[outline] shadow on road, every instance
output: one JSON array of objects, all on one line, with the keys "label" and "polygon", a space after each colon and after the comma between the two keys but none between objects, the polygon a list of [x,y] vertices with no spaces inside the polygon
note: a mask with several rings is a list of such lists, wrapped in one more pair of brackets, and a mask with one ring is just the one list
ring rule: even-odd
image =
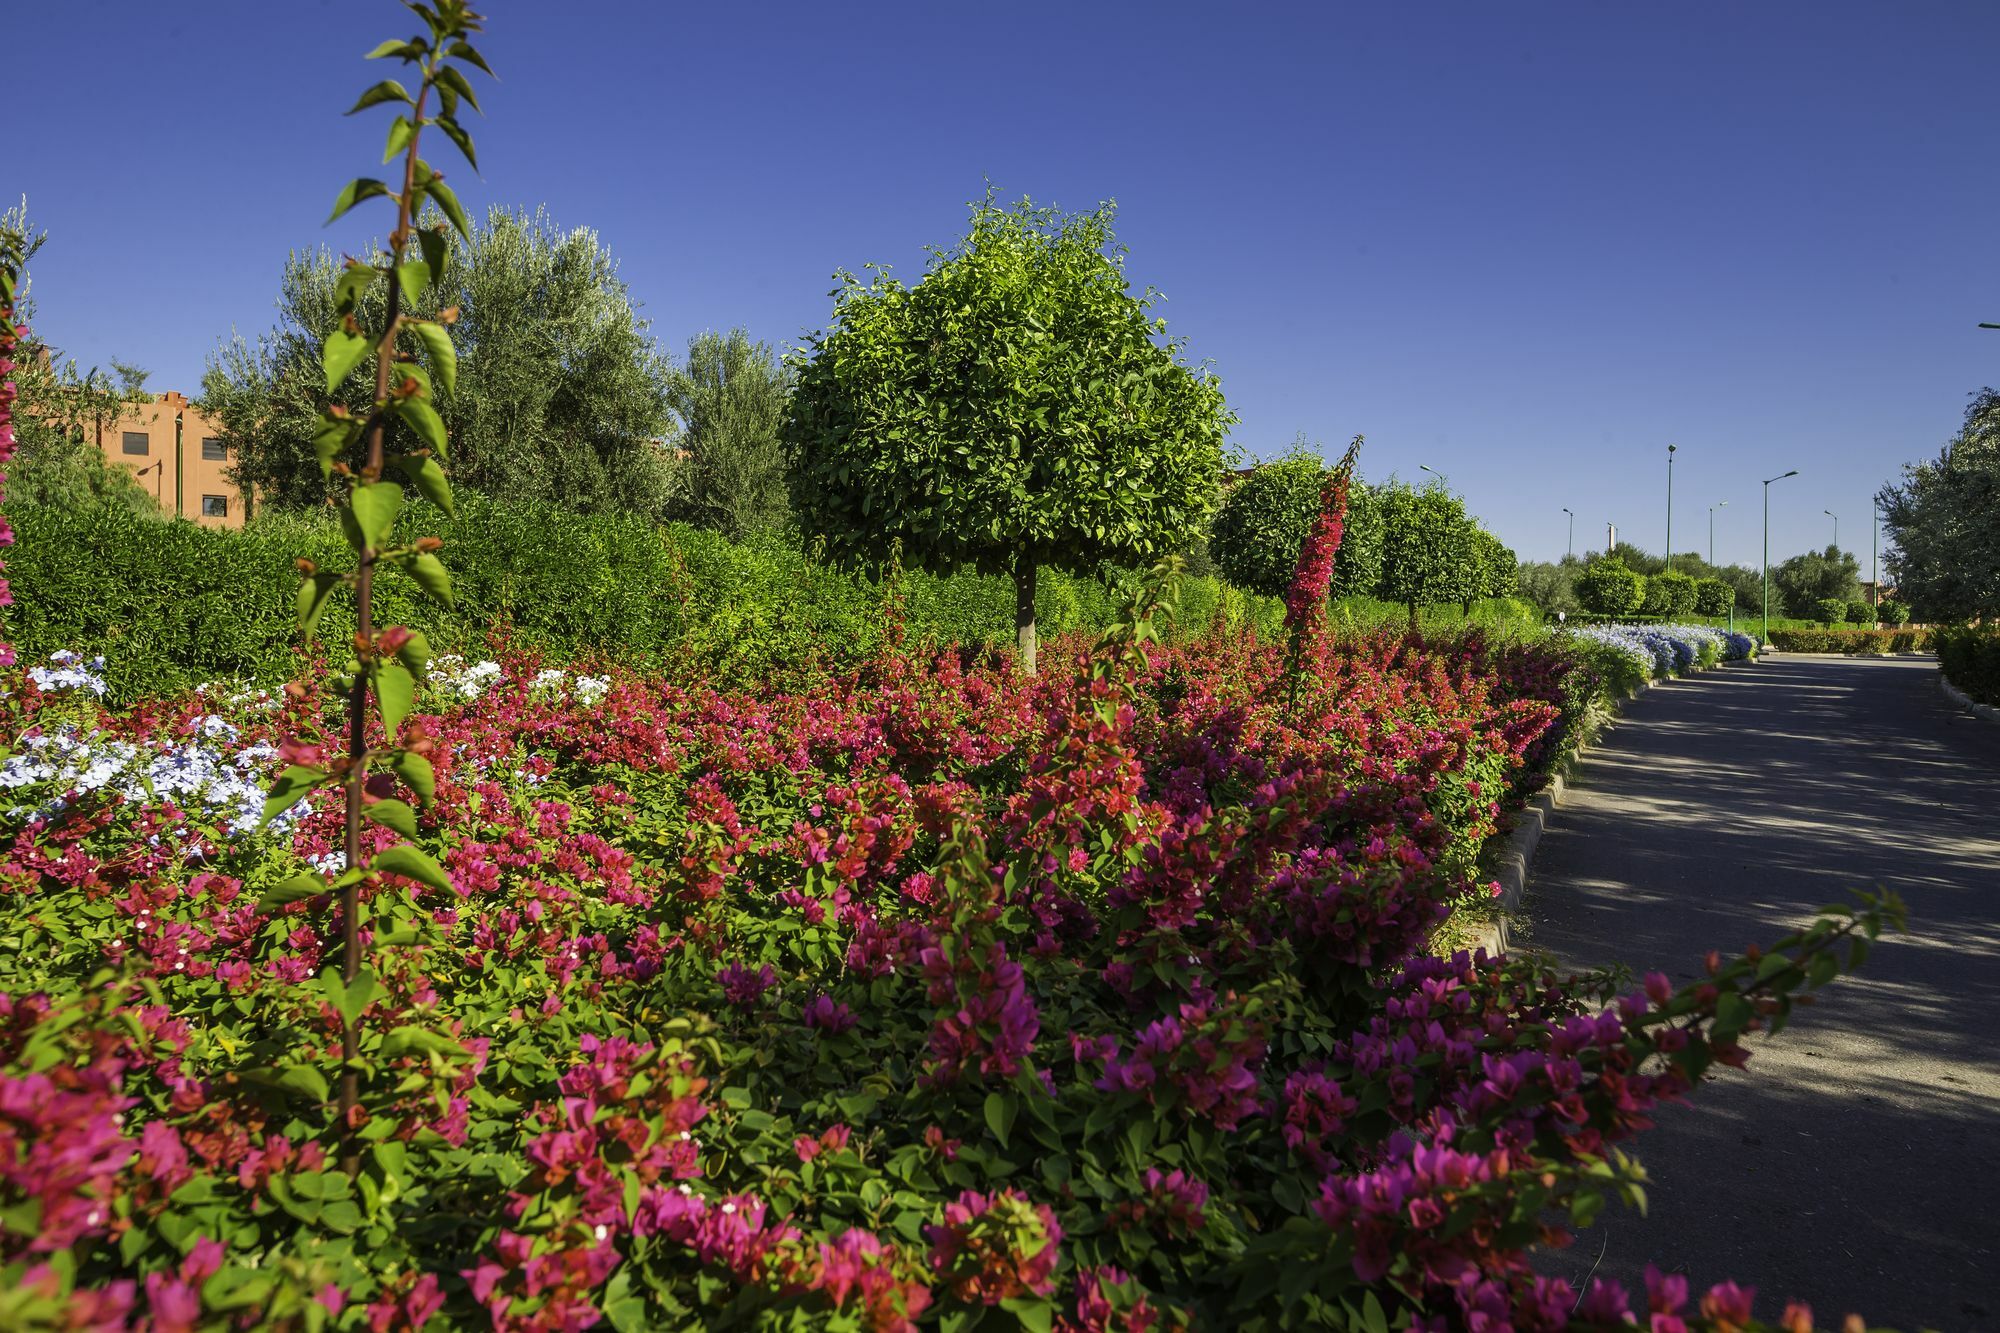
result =
[{"label": "shadow on road", "polygon": [[1824,1324],[1853,1309],[1877,1323],[1956,1329],[2000,1329],[2000,857],[2000,727],[1961,715],[1938,693],[1931,660],[1788,657],[1678,681],[1645,694],[1585,763],[1537,852],[1528,901],[1531,945],[1578,969],[1618,962],[1688,980],[1711,947],[1730,953],[1798,927],[1853,888],[1893,888],[1910,906],[1911,934],[1881,943],[1858,975],[1838,981],[1782,1035],[1759,1043],[1747,1071],[1725,1071],[1635,1145],[1655,1180],[1649,1216],[1610,1216],[1545,1266],[1578,1281],[1603,1252],[1596,1273],[1638,1284],[1648,1261],[1704,1284],[1729,1276],[1764,1291],[1758,1312],[1773,1319],[1789,1297],[1811,1301]]}]

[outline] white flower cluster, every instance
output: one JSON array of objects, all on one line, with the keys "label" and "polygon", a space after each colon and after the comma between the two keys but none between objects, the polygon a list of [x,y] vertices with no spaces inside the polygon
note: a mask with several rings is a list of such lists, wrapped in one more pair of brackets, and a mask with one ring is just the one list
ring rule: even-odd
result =
[{"label": "white flower cluster", "polygon": [[449,700],[464,703],[475,701],[503,675],[502,669],[497,662],[486,660],[468,664],[462,656],[445,654],[432,660],[427,667],[427,679],[431,688]]},{"label": "white flower cluster", "polygon": [[281,706],[282,700],[270,691],[238,682],[211,681],[195,686],[195,693],[212,700],[219,706],[232,711],[274,712]]},{"label": "white flower cluster", "polygon": [[[151,749],[95,733],[80,737],[73,729],[24,737],[15,753],[0,764],[0,789],[21,792],[39,790],[46,797],[39,807],[18,806],[9,812],[15,819],[30,814],[54,815],[79,798],[101,793],[115,794],[135,802],[171,801],[185,809],[198,809],[224,819],[231,834],[242,835],[253,831],[261,817],[267,791],[259,778],[278,754],[274,746],[261,743],[232,750],[240,737],[235,727],[219,716],[198,719],[194,737],[178,744],[167,742]],[[272,823],[280,833],[310,811],[306,800]]]},{"label": "white flower cluster", "polygon": [[76,689],[87,690],[101,698],[106,694],[106,683],[103,676],[105,660],[101,655],[85,662],[79,653],[69,650],[60,650],[50,655],[52,666],[29,668],[27,675],[42,691],[71,690]]},{"label": "white flower cluster", "polygon": [[540,671],[531,683],[531,695],[548,699],[560,699],[566,691],[574,701],[584,707],[594,707],[603,700],[610,687],[610,678],[578,674],[574,676],[560,669],[545,669]]}]

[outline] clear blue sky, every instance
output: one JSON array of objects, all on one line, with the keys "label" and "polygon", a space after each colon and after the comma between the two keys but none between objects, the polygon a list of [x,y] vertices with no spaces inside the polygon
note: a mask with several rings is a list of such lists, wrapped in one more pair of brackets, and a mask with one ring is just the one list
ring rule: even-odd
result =
[{"label": "clear blue sky", "polygon": [[[825,322],[832,271],[878,260],[916,277],[925,244],[953,241],[983,183],[1075,209],[1115,197],[1134,280],[1162,290],[1171,327],[1220,372],[1246,455],[1274,454],[1302,430],[1330,453],[1365,431],[1368,476],[1436,467],[1524,558],[1560,556],[1571,506],[1580,546],[1601,541],[1606,521],[1652,550],[1663,544],[1665,445],[1676,443],[1675,546],[1706,546],[1706,506],[1719,500],[1717,556],[1756,562],[1760,477],[1803,469],[1774,488],[1773,557],[1829,540],[1831,508],[1866,571],[1871,494],[1901,463],[1936,450],[1974,389],[2000,379],[2000,335],[1974,326],[2000,316],[2000,184],[1991,166],[2000,6],[1980,3],[1233,5],[1131,4],[691,5],[490,0],[487,52],[503,82],[483,90],[482,180],[451,173],[469,207],[546,202],[559,222],[599,229],[666,346],[733,324],[782,346]],[[117,356],[153,369],[152,387],[192,389],[219,339],[269,327],[280,260],[295,245],[362,246],[378,218],[319,227],[338,185],[378,160],[381,117],[339,115],[378,70],[359,55],[411,26],[388,0],[80,0],[10,8],[7,59],[15,118],[0,165],[0,194],[25,194],[51,239],[32,274],[44,333],[88,364]]]}]

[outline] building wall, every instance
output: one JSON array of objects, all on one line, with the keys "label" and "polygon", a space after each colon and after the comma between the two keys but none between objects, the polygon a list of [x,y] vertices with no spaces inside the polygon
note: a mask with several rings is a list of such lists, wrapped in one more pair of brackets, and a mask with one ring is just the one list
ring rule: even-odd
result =
[{"label": "building wall", "polygon": [[225,474],[232,460],[226,456],[209,456],[221,447],[219,427],[177,392],[158,394],[151,402],[130,404],[118,420],[100,423],[95,441],[110,462],[126,467],[167,512],[211,527],[240,527],[246,519],[247,498]]}]

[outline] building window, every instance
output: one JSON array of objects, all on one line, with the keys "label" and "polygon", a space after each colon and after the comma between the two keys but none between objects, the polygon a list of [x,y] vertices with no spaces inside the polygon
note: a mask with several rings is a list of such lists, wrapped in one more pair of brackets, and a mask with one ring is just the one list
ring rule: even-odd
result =
[{"label": "building window", "polygon": [[228,502],[227,497],[218,495],[203,495],[201,503],[201,514],[205,517],[228,517]]},{"label": "building window", "polygon": [[123,431],[122,449],[124,454],[145,456],[149,454],[149,435],[145,432]]},{"label": "building window", "polygon": [[201,457],[205,460],[223,461],[227,459],[227,452],[225,444],[221,439],[214,437],[203,437],[201,441]]}]

